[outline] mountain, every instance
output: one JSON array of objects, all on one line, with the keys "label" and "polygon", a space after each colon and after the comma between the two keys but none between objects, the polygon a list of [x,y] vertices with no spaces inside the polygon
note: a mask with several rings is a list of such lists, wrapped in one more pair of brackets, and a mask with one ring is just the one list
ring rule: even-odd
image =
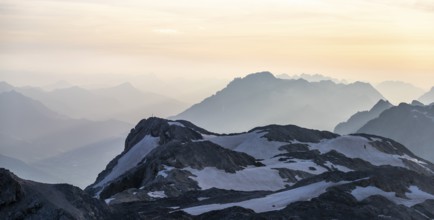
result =
[{"label": "mountain", "polygon": [[48,172],[56,176],[63,177],[63,181],[74,185],[84,189],[88,185],[95,181],[95,177],[105,168],[106,164],[122,151],[122,146],[125,140],[125,137],[112,137],[114,138],[109,138],[74,149],[64,153],[31,163],[32,166],[46,172]]},{"label": "mountain", "polygon": [[111,217],[109,208],[102,202],[91,197],[78,188],[67,184],[46,184],[25,180],[18,177],[6,169],[0,168],[0,213],[1,219],[66,219],[75,219],[79,220],[92,219],[110,219]]},{"label": "mountain", "polygon": [[334,131],[335,133],[344,134],[349,134],[354,133],[364,125],[371,120],[377,118],[383,111],[392,107],[393,105],[389,103],[390,102],[384,100],[380,100],[368,111],[357,112],[357,113],[352,116],[345,122],[340,123],[335,127]]},{"label": "mountain", "polygon": [[106,117],[110,117],[129,122],[134,123],[145,117],[153,115],[157,115],[165,117],[186,109],[188,105],[179,101],[159,94],[148,92],[145,93],[132,86],[130,83],[124,83],[114,87],[91,90],[95,94],[104,97],[110,97],[116,100],[117,106],[112,107],[113,111],[108,113]]},{"label": "mountain", "polygon": [[130,123],[134,123],[144,117],[147,117],[155,114],[164,117],[174,114],[185,109],[188,105],[174,99],[153,93],[145,93],[132,86],[130,83],[123,83],[113,87],[94,89],[86,89],[76,86],[65,88],[57,89],[50,91],[45,91],[39,88],[30,87],[16,88],[17,91],[31,98],[39,101],[54,111],[61,113],[70,117],[79,119],[81,118],[93,120],[105,120],[114,119]]},{"label": "mountain", "polygon": [[72,87],[73,85],[67,81],[63,80],[60,80],[43,86],[41,87],[45,90],[51,91],[51,90],[67,88]]},{"label": "mountain", "polygon": [[305,73],[298,75],[296,75],[280,74],[275,77],[282,79],[295,79],[295,80],[299,79],[303,79],[310,82],[330,81],[332,81],[336,83],[345,83],[345,81],[343,80],[341,80],[327,76],[326,76],[319,74],[306,74]]},{"label": "mountain", "polygon": [[207,129],[220,132],[240,132],[259,125],[277,123],[282,124],[295,124],[306,127],[328,130],[332,130],[336,124],[348,118],[359,109],[366,109],[372,106],[379,100],[383,98],[372,86],[366,83],[357,82],[352,84],[337,84],[330,81],[310,82],[302,79],[296,80],[287,80],[275,78],[270,72],[262,72],[248,75],[243,78],[237,78],[227,85],[227,87],[199,103],[194,105],[185,111],[170,119],[185,119]]},{"label": "mountain", "polygon": [[0,110],[0,133],[9,135],[12,137],[27,139],[38,137],[59,130],[59,129],[68,127],[68,118],[49,109],[39,102],[31,99],[13,90],[14,91],[6,92],[0,94],[0,106],[3,106]]},{"label": "mountain", "polygon": [[402,102],[404,102],[408,103],[416,99],[426,92],[424,90],[409,83],[407,83],[399,81],[385,81],[376,85],[375,88],[388,100],[394,104],[398,104]]},{"label": "mountain", "polygon": [[0,93],[7,92],[9,92],[15,89],[13,86],[3,81],[0,81]]},{"label": "mountain", "polygon": [[418,100],[422,102],[423,103],[428,105],[429,104],[434,103],[434,87],[432,87],[430,91],[421,96]]},{"label": "mountain", "polygon": [[51,175],[40,170],[24,162],[17,159],[5,156],[0,154],[0,167],[8,169],[12,171],[21,177],[25,179],[29,179],[40,182],[53,183],[61,182],[61,180],[52,175]]},{"label": "mountain", "polygon": [[0,153],[4,155],[16,158],[24,161],[30,163],[78,148],[92,143],[110,138],[122,136],[129,130],[130,125],[126,123],[114,120],[102,121],[95,121],[72,119],[57,113],[49,109],[39,102],[31,99],[15,91],[0,93],[0,104],[2,107],[0,110],[0,135],[2,138],[0,141]]},{"label": "mountain", "polygon": [[127,137],[123,152],[112,160],[98,176],[95,183],[86,188],[86,192],[106,202],[120,216],[127,219],[285,219],[426,219],[434,218],[434,164],[416,156],[400,144],[390,139],[377,136],[360,134],[340,136],[329,132],[307,129],[291,125],[272,125],[254,128],[244,133],[225,135],[209,132],[187,121],[173,121],[157,118],[148,118],[139,122]]},{"label": "mountain", "polygon": [[381,113],[379,117],[370,121],[357,131],[359,133],[365,133],[378,135],[391,138],[398,141],[406,146],[417,155],[431,161],[434,161],[434,109],[434,105],[427,106],[413,105],[402,103],[399,106],[393,107]]},{"label": "mountain", "polygon": [[77,86],[65,88],[57,89],[48,92],[39,88],[28,87],[19,88],[16,90],[28,97],[41,102],[50,109],[76,119],[82,118],[93,119],[102,119],[98,116],[105,113],[105,111],[111,109],[114,105],[110,103],[116,103],[115,99],[109,97],[105,97],[94,94],[90,91]]},{"label": "mountain", "polygon": [[31,99],[15,91],[0,93],[0,141],[0,154],[4,155],[1,162],[2,166],[11,170],[24,178],[41,182],[52,183],[65,182],[84,187],[94,181],[96,175],[104,168],[105,164],[122,150],[120,146],[131,126],[126,123],[114,120],[96,121],[73,119],[59,114],[49,109],[39,102]]}]

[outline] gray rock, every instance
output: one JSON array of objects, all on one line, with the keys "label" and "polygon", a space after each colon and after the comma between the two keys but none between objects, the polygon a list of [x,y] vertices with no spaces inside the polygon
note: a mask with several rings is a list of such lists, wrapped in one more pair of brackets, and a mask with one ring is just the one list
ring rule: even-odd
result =
[{"label": "gray rock", "polygon": [[84,219],[110,219],[111,211],[104,203],[99,200],[93,198],[77,187],[65,184],[44,184],[20,179],[6,169],[0,168],[0,216],[4,219]]}]

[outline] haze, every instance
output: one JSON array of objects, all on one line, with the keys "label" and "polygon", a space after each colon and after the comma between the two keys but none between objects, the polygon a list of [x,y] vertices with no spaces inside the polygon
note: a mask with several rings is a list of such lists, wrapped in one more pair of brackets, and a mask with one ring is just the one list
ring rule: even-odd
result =
[{"label": "haze", "polygon": [[234,77],[263,70],[286,74],[318,73],[340,79],[368,81],[375,84],[389,79],[409,82],[428,91],[434,81],[434,13],[434,2],[426,0],[415,1],[393,0],[358,0],[352,1],[322,0],[282,0],[262,1],[256,0],[228,1],[224,0],[214,1],[209,0],[157,1],[128,0],[122,1],[105,0],[81,1],[73,0],[39,1],[20,1],[2,0],[0,6],[0,77],[4,80],[20,86],[31,84],[43,85],[60,80],[66,80],[73,83],[98,85],[119,83],[135,77],[153,74],[163,79],[219,79],[224,81],[223,85]]}]

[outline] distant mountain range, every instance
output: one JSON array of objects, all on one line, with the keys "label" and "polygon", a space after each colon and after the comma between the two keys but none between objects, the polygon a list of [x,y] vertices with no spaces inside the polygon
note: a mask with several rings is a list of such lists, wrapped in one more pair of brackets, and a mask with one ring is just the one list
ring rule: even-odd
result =
[{"label": "distant mountain range", "polygon": [[308,74],[302,73],[304,74],[294,75],[282,74],[276,75],[276,78],[285,79],[292,79],[296,80],[298,79],[302,79],[306,80],[310,82],[331,81],[332,81],[336,83],[346,83],[346,81],[345,80],[341,80],[327,76],[326,76],[319,74]]},{"label": "distant mountain range", "polygon": [[120,136],[129,131],[130,125],[126,123],[114,120],[104,121],[93,121],[81,119],[72,119],[66,116],[63,116],[47,108],[41,103],[31,99],[15,91],[0,93],[0,104],[2,107],[0,111],[0,133],[3,137],[0,145],[2,154],[11,156],[28,162],[32,162],[72,150],[82,146],[116,136]]},{"label": "distant mountain range", "polygon": [[421,96],[418,100],[423,103],[429,105],[427,104],[431,104],[434,103],[434,87],[432,87],[431,90]]},{"label": "distant mountain range", "polygon": [[396,105],[402,102],[410,103],[413,100],[415,100],[423,94],[425,93],[425,90],[424,90],[409,83],[398,81],[385,81],[383,82],[378,84],[374,86],[385,98],[386,99]]},{"label": "distant mountain range", "polygon": [[[94,180],[94,176],[103,169],[104,165],[115,155],[121,151],[120,145],[131,126],[127,123],[114,120],[100,121],[93,121],[81,119],[73,119],[59,114],[49,109],[41,103],[14,91],[0,93],[0,135],[0,153],[6,156],[18,159],[24,162],[28,165],[45,173],[47,173],[56,178],[48,178],[44,180],[41,176],[35,179],[42,182],[67,182],[83,187]],[[74,154],[74,157],[69,157],[69,161],[76,161],[75,165],[70,163],[66,158],[59,160],[53,159],[61,157],[79,149],[83,149],[81,154]],[[18,170],[25,166],[17,163],[12,163],[5,167],[21,174]],[[87,163],[91,168],[85,168],[77,164],[87,160],[91,162]],[[98,152],[91,152],[89,146],[99,146]],[[23,175],[23,177],[33,179],[28,175]],[[77,177],[77,173],[81,173],[81,176]],[[42,166],[47,163],[51,166]],[[63,172],[55,172],[60,169]]]},{"label": "distant mountain range", "polygon": [[79,119],[102,120],[115,119],[130,123],[134,123],[142,118],[157,115],[161,117],[166,117],[184,110],[189,105],[167,97],[150,92],[145,93],[135,88],[129,83],[124,83],[117,86],[107,88],[95,89],[90,90],[75,86],[48,91],[35,87],[15,87],[2,81],[0,84],[0,92],[14,90],[28,97],[41,102],[50,109],[54,111],[73,118]]},{"label": "distant mountain range", "polygon": [[40,182],[51,183],[58,183],[63,181],[54,175],[50,174],[38,169],[37,168],[22,161],[17,159],[5,156],[0,154],[0,167],[5,168],[11,170],[17,175],[24,179],[27,179]]},{"label": "distant mountain range", "polygon": [[337,84],[331,81],[309,82],[303,79],[293,80],[278,79],[268,72],[261,72],[233,80],[227,87],[199,103],[194,105],[185,111],[171,118],[189,120],[209,130],[228,133],[244,131],[252,127],[264,124],[295,124],[306,127],[327,130],[332,130],[336,124],[344,120],[360,109],[368,109],[384,97],[369,84],[358,82],[350,84]]},{"label": "distant mountain range", "polygon": [[[100,141],[83,146],[77,149],[75,149],[31,163],[30,165],[38,169],[63,179],[56,182],[66,182],[78,186],[83,189],[90,184],[95,181],[97,174],[101,172],[110,161],[124,149],[122,147],[125,141],[125,136],[119,136],[117,137],[107,138]],[[38,180],[42,183],[47,181]],[[5,167],[7,168],[11,169],[13,168]]]}]

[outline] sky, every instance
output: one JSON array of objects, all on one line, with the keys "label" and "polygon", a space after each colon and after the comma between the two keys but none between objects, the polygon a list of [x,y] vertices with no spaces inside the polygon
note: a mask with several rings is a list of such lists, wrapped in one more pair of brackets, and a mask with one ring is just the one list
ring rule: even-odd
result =
[{"label": "sky", "polygon": [[434,2],[430,0],[207,0],[160,0],[156,1],[140,0],[0,0],[0,80],[12,81],[19,84],[53,80],[71,80],[82,81],[103,79],[107,76],[140,75],[152,74],[162,78],[194,78],[229,79],[250,73],[268,70],[276,74],[318,73],[340,79],[367,81],[375,83],[387,80],[405,81],[426,89],[434,85]]}]

